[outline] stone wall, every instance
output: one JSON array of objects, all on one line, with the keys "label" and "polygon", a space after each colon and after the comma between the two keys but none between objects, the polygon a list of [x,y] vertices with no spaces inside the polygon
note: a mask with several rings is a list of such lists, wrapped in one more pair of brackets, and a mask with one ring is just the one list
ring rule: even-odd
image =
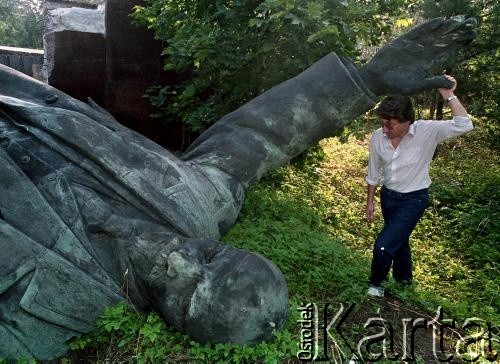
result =
[{"label": "stone wall", "polygon": [[12,47],[0,46],[0,64],[2,64],[15,69],[39,80],[42,79],[41,69],[42,67],[44,54],[43,50],[32,49]]}]

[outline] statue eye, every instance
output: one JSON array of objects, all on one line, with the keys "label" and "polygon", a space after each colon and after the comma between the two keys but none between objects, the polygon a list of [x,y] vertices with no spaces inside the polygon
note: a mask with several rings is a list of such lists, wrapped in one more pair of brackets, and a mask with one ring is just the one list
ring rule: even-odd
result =
[{"label": "statue eye", "polygon": [[206,250],[204,256],[206,264],[207,264],[213,261],[218,254],[222,251],[226,249],[222,248],[221,250],[221,246],[215,246],[211,248]]}]

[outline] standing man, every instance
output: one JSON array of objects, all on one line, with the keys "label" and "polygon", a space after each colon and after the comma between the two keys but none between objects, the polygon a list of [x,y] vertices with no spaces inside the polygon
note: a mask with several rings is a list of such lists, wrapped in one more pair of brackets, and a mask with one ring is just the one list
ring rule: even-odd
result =
[{"label": "standing man", "polygon": [[384,225],[375,242],[371,268],[370,287],[367,294],[373,297],[384,297],[382,282],[386,279],[392,265],[394,280],[403,283],[412,283],[412,266],[409,239],[411,233],[428,205],[428,188],[431,183],[429,176],[429,166],[438,143],[472,130],[473,126],[466,110],[454,93],[457,83],[453,77],[446,75],[447,79],[454,84],[449,88],[437,88],[440,94],[450,107],[453,117],[452,121],[433,121],[415,120],[412,103],[409,97],[400,95],[389,96],[382,101],[376,111],[380,119],[381,128],[375,131],[371,139],[368,172],[366,179],[368,186],[366,216],[369,221],[374,221],[374,197],[377,185],[381,184],[381,207],[384,220]]}]

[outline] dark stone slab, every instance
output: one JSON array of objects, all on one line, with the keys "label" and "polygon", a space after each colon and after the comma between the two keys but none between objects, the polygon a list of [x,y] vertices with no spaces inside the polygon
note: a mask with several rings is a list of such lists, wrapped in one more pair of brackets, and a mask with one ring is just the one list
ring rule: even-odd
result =
[{"label": "dark stone slab", "polygon": [[103,34],[69,31],[64,31],[47,34],[44,40],[53,44],[53,66],[52,70],[48,76],[48,83],[56,88],[60,89],[78,99],[85,100],[90,97],[99,104],[104,105],[105,101],[105,42]]},{"label": "dark stone slab", "polygon": [[153,111],[149,101],[143,98],[145,91],[151,86],[159,83],[165,76],[163,70],[163,62],[161,58],[162,47],[161,43],[155,40],[151,31],[131,25],[130,14],[134,5],[138,4],[139,0],[108,0],[106,6],[106,82],[106,108],[126,125],[151,138],[154,138],[155,122],[149,116]]}]

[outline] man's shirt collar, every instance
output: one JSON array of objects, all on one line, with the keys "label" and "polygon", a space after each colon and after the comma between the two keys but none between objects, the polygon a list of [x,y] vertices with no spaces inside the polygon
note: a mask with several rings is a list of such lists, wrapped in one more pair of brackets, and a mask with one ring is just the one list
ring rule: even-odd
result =
[{"label": "man's shirt collar", "polygon": [[410,123],[409,129],[407,134],[411,135],[412,136],[416,135],[415,134],[415,122],[411,124]]}]

